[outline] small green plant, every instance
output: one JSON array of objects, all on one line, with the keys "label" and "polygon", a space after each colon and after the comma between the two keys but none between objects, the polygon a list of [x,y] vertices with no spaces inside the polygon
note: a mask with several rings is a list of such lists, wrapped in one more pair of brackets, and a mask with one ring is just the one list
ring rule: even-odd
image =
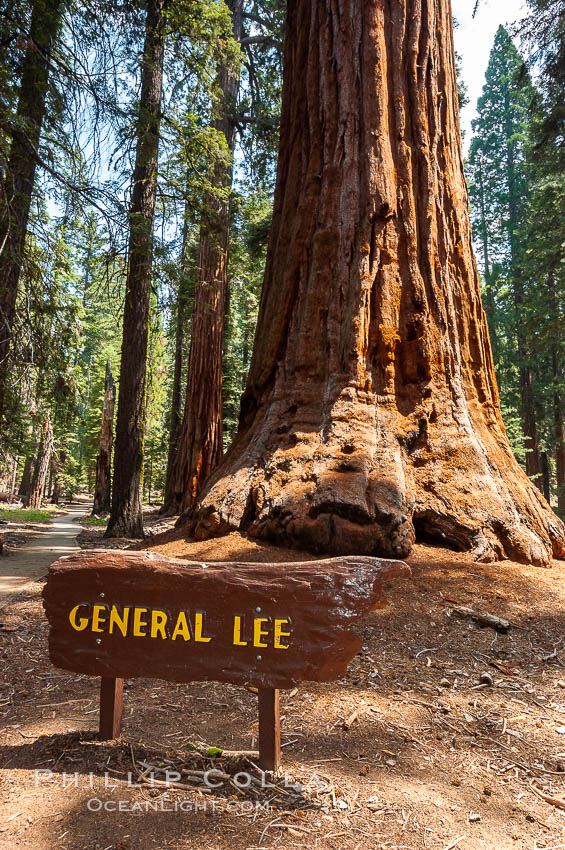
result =
[{"label": "small green plant", "polygon": [[49,522],[51,519],[51,515],[49,511],[43,510],[19,508],[13,509],[0,509],[0,520],[9,520],[17,522]]},{"label": "small green plant", "polygon": [[102,518],[89,516],[85,517],[81,520],[82,525],[93,526],[107,526],[107,518]]}]

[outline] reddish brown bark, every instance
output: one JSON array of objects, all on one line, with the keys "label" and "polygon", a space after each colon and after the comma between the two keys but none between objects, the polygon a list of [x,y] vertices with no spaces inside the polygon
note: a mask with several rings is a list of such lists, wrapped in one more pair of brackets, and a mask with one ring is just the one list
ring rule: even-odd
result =
[{"label": "reddish brown bark", "polygon": [[[222,97],[214,107],[216,115],[211,125],[224,136],[230,156],[229,165],[219,162],[215,165],[212,180],[215,191],[207,196],[202,217],[199,242],[196,283],[184,413],[170,487],[164,506],[170,511],[182,511],[194,503],[204,481],[221,461],[223,450],[222,404],[222,363],[227,283],[227,273],[230,219],[230,204],[228,195],[232,181],[231,155],[234,143],[234,127],[232,116],[239,80],[237,68],[222,64],[218,70],[218,84]],[[242,0],[226,0],[232,14],[234,39],[238,40],[241,35],[242,13]]]},{"label": "reddish brown bark", "polygon": [[97,459],[92,515],[97,515],[108,512],[110,508],[111,462],[113,439],[113,429],[116,389],[111,371],[110,360],[106,362],[105,389],[103,403],[99,451]]},{"label": "reddish brown bark", "polygon": [[161,110],[161,103],[167,0],[148,0],[141,78],[141,92],[137,130],[137,142],[130,214],[130,229],[121,357],[111,514],[105,537],[144,537],[140,489],[142,474],[145,419],[146,362],[147,356],[153,246],[153,235]]},{"label": "reddish brown bark", "polygon": [[199,538],[240,527],[250,534],[331,552],[374,552],[401,557],[409,554],[417,531],[468,550],[481,560],[507,558],[547,565],[552,554],[564,556],[565,528],[513,458],[504,428],[471,239],[461,152],[450,0],[376,0],[350,4],[337,0],[289,0],[281,136],[273,222],[251,367],[241,410],[240,430],[223,463],[207,484],[191,516],[191,529]]},{"label": "reddish brown bark", "polygon": [[47,413],[45,419],[42,435],[29,492],[24,502],[25,507],[36,509],[40,508],[50,465],[51,455],[53,448],[54,438],[49,413]]}]

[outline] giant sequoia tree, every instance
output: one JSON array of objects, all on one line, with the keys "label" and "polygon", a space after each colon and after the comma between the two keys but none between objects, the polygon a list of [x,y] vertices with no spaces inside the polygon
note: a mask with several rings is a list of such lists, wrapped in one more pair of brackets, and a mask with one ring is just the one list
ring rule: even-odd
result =
[{"label": "giant sequoia tree", "polygon": [[239,434],[190,515],[193,530],[200,538],[238,527],[252,535],[333,552],[373,552],[406,557],[418,531],[471,551],[482,560],[508,557],[545,565],[552,555],[565,556],[565,529],[515,460],[505,434],[471,240],[461,153],[450,0],[375,0],[347,3],[337,0],[289,0],[288,9],[280,148],[273,223],[251,368],[242,404]]}]

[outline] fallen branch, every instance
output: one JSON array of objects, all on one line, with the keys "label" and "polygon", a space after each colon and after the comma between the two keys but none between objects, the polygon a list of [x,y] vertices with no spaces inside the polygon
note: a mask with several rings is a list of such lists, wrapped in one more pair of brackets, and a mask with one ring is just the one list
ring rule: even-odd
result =
[{"label": "fallen branch", "polygon": [[507,633],[510,628],[513,624],[509,621],[492,614],[479,612],[467,607],[461,606],[456,606],[451,610],[460,617],[472,619],[484,627],[489,627],[501,633]]},{"label": "fallen branch", "polygon": [[564,793],[556,797],[548,795],[543,792],[532,783],[530,786],[536,795],[547,802],[559,808],[565,809],[565,804]]}]

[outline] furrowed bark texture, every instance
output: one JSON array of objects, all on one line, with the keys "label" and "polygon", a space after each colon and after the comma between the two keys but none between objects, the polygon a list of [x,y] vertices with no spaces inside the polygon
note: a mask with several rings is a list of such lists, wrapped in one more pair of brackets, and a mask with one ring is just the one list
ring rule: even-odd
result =
[{"label": "furrowed bark texture", "polygon": [[337,0],[289,0],[281,136],[274,216],[253,355],[237,439],[190,514],[190,530],[200,538],[239,527],[252,535],[335,553],[378,553],[401,558],[409,553],[417,531],[473,552],[481,560],[508,558],[541,564],[564,555],[564,527],[513,458],[503,426],[489,340],[472,247],[461,152],[450,0],[375,0],[347,3]]},{"label": "furrowed bark texture", "polygon": [[6,383],[8,366],[7,359],[12,337],[12,328],[21,270],[36,168],[36,159],[46,107],[49,73],[49,66],[53,45],[60,24],[61,0],[34,0],[29,35],[23,59],[15,129],[12,134],[9,161],[6,175],[3,181],[0,218],[0,423],[4,416]]},{"label": "furrowed bark texture", "polygon": [[36,509],[40,509],[50,464],[51,454],[53,449],[54,437],[49,414],[47,414],[44,423],[42,435],[29,492],[24,503],[25,507]]},{"label": "furrowed bark texture", "polygon": [[113,438],[113,427],[116,393],[116,389],[112,374],[109,360],[106,361],[105,390],[103,404],[100,440],[97,461],[92,515],[107,513],[110,509],[111,461]]},{"label": "furrowed bark texture", "polygon": [[[212,180],[215,189],[225,194],[210,193],[205,200],[205,210],[202,217],[199,241],[197,272],[184,415],[173,472],[173,488],[168,509],[182,511],[195,502],[204,481],[219,464],[223,453],[222,402],[222,363],[227,286],[227,274],[230,225],[230,203],[228,195],[232,182],[232,168],[231,157],[234,145],[234,127],[232,115],[239,82],[239,74],[237,69],[223,65],[218,68],[218,83],[221,93],[220,102],[215,106],[216,116],[212,123],[213,128],[224,135],[230,158],[230,163],[216,163]],[[234,39],[240,40],[242,25],[242,0],[226,0],[232,14]]]},{"label": "furrowed bark texture", "polygon": [[141,89],[137,134],[136,160],[133,177],[126,291],[123,325],[118,410],[116,430],[112,509],[105,537],[143,537],[143,527],[140,489],[143,461],[146,373],[152,264],[153,228],[155,207],[166,18],[167,0],[148,0],[144,49],[142,62]]}]

